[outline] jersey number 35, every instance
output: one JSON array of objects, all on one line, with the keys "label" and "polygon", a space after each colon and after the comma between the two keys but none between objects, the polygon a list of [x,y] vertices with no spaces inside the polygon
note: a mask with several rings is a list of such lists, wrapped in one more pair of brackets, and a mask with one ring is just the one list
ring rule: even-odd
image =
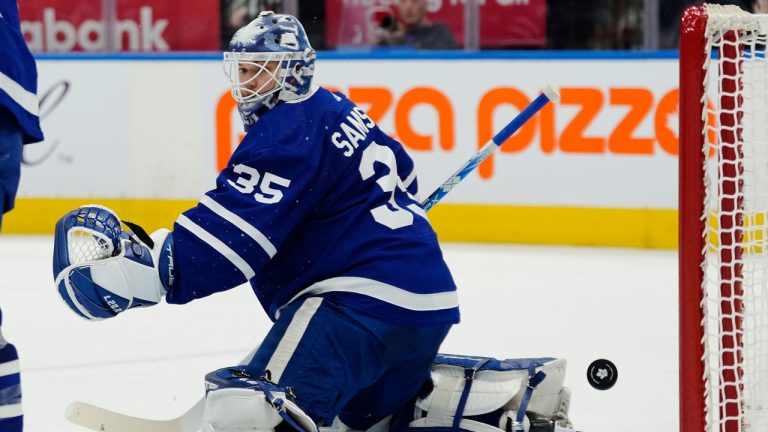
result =
[{"label": "jersey number 35", "polygon": [[[290,180],[265,171],[263,177],[255,168],[242,164],[238,164],[233,169],[234,173],[241,174],[235,181],[227,180],[228,183],[242,193],[247,194],[253,194],[256,201],[266,204],[272,204],[278,202],[282,199],[283,195],[282,191],[273,187],[272,184],[287,188],[290,184]],[[255,192],[256,186],[259,186],[259,191]]]},{"label": "jersey number 35", "polygon": [[414,202],[403,208],[396,202],[395,196],[398,189],[407,194],[410,199],[415,201],[414,197],[408,193],[397,173],[397,164],[394,152],[388,147],[372,142],[362,153],[359,171],[363,180],[367,180],[376,174],[374,166],[376,162],[384,164],[390,170],[387,174],[377,179],[376,182],[385,194],[389,194],[388,203],[369,210],[375,221],[392,229],[397,229],[413,224],[414,214],[422,217],[426,217],[424,210]]}]

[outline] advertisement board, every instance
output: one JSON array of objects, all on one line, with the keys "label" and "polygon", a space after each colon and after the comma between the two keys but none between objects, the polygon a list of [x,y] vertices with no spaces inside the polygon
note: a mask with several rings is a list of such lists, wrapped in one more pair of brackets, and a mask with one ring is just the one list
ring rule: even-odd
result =
[{"label": "advertisement board", "polygon": [[[561,92],[561,103],[546,107],[450,194],[435,212],[437,220],[459,218],[462,211],[490,212],[504,218],[505,232],[477,231],[467,240],[514,241],[517,229],[520,241],[554,243],[601,242],[593,239],[622,229],[626,223],[643,225],[628,230],[629,245],[672,247],[676,241],[674,213],[677,205],[677,62],[672,59],[584,59],[516,60],[489,58],[414,60],[347,60],[335,57],[318,62],[316,83],[346,94],[368,112],[381,128],[402,142],[414,158],[419,174],[421,196],[426,196],[532,100],[547,81]],[[187,61],[44,60],[40,62],[40,93],[46,142],[26,147],[20,197],[30,199],[97,197],[110,200],[177,200],[191,205],[209,188],[242,136],[242,126],[218,61],[213,58]],[[571,240],[580,233],[561,233],[575,223],[585,240]],[[448,238],[464,239],[458,232]]]},{"label": "advertisement board", "polygon": [[111,49],[117,51],[138,51],[142,52],[218,50],[220,37],[219,0],[201,0],[185,3],[183,7],[178,7],[179,3],[171,0],[152,1],[138,0],[116,0],[114,21],[107,28],[104,17],[111,11],[103,11],[101,2],[74,2],[63,0],[49,0],[44,2],[30,1],[19,2],[22,32],[32,52],[86,52],[107,50],[108,41],[113,34]]}]

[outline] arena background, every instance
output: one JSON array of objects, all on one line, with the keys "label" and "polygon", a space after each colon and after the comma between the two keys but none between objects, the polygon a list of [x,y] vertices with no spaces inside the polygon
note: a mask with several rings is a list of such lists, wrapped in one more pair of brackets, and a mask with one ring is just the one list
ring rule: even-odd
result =
[{"label": "arena background", "polygon": [[[259,341],[271,325],[246,285],[181,307],[163,304],[93,325],[68,312],[53,289],[50,272],[54,223],[66,212],[84,203],[102,203],[149,230],[171,226],[178,213],[196,204],[243,135],[223,72],[221,50],[236,29],[265,9],[294,13],[303,23],[318,54],[317,83],[349,95],[386,131],[401,141],[416,161],[423,197],[452,173],[549,83],[561,91],[561,103],[548,106],[429,213],[461,293],[462,319],[441,348],[445,352],[493,356],[501,358],[552,356],[569,360],[566,383],[573,391],[571,416],[578,430],[600,432],[679,429],[677,232],[678,72],[677,34],[680,12],[694,0],[427,0],[430,19],[447,24],[459,46],[455,51],[432,51],[373,47],[368,32],[397,13],[397,0],[199,0],[191,3],[168,0],[21,0],[22,30],[38,61],[41,115],[46,141],[26,147],[17,207],[5,216],[0,243],[4,336],[20,349],[26,430],[48,432],[84,430],[63,420],[66,405],[78,399],[136,416],[165,420],[182,413],[202,396],[202,375],[239,359]],[[611,391],[596,390],[586,380],[587,367],[599,357],[614,361],[621,376]]]},{"label": "arena background", "polygon": [[[318,84],[344,92],[366,109],[382,128],[403,142],[416,160],[423,197],[433,190],[535,97],[540,87],[548,81],[562,93],[562,103],[547,108],[530,122],[429,214],[442,240],[626,246],[671,248],[676,246],[677,80],[674,53],[596,55],[588,53],[563,55],[556,53],[454,53],[413,56],[398,54],[355,55],[321,54],[316,72]],[[151,229],[170,225],[177,214],[192,205],[209,187],[243,132],[222,72],[220,55],[174,55],[88,56],[42,56],[39,65],[46,142],[27,147],[18,208],[7,218],[7,233],[51,233],[58,214],[88,201],[104,203]]]}]

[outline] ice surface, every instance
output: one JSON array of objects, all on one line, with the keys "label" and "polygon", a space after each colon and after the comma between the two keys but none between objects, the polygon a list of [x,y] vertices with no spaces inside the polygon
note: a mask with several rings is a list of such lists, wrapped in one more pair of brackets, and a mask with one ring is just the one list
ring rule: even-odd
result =
[{"label": "ice surface", "polygon": [[[442,352],[505,357],[565,356],[569,363],[566,383],[573,391],[571,417],[578,429],[585,432],[678,431],[677,334],[677,263],[675,251],[492,245],[444,244],[445,256],[460,288],[462,323],[454,328],[443,346]],[[26,432],[75,432],[84,430],[63,420],[64,408],[72,400],[81,400],[129,414],[161,419],[179,416],[202,395],[204,373],[235,363],[257,344],[270,325],[254,296],[246,285],[184,306],[162,304],[145,310],[133,310],[109,321],[93,322],[82,320],[64,306],[53,286],[51,273],[52,237],[0,236],[0,304],[3,314],[3,334],[20,349]],[[586,366],[599,357],[614,361],[620,374],[617,384],[610,390],[600,392],[587,385]]]}]

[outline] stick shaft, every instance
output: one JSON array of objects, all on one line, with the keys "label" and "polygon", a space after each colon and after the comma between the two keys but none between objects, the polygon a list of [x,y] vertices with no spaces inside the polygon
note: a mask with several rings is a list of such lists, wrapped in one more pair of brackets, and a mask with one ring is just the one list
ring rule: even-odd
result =
[{"label": "stick shaft", "polygon": [[467,176],[471,172],[494,152],[510,137],[546,105],[553,98],[545,92],[541,94],[537,97],[521,112],[490,140],[471,158],[435,190],[432,194],[421,203],[422,208],[426,211],[430,209],[436,204]]},{"label": "stick shaft", "polygon": [[[107,432],[198,432],[202,426],[205,403],[205,398],[201,397],[195,404],[179,417],[167,420],[154,420],[122,414],[103,408],[82,402],[77,401],[70,404],[66,409],[65,418],[73,423],[94,431]],[[255,354],[258,346],[238,363],[244,365],[249,363]]]}]

